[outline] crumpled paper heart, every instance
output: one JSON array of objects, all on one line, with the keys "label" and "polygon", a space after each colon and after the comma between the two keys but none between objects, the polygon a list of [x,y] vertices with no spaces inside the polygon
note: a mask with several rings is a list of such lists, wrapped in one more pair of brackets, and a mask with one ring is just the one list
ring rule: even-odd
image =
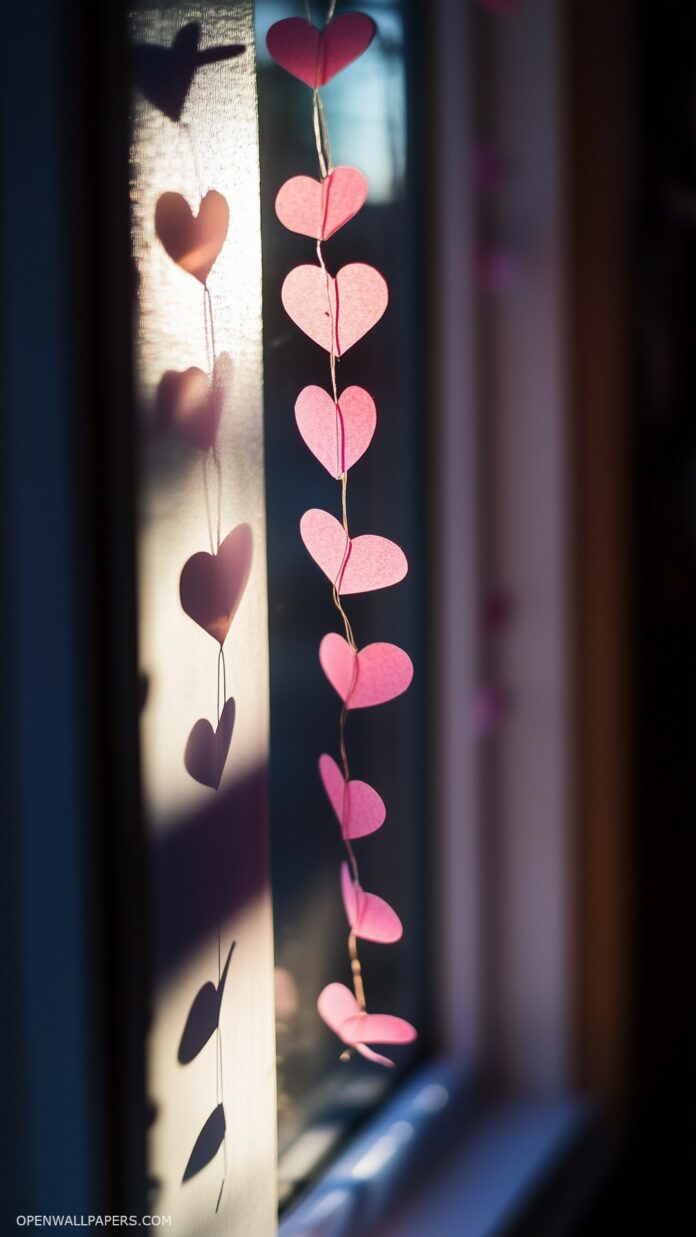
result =
[{"label": "crumpled paper heart", "polygon": [[266,41],[269,54],[282,67],[312,88],[322,87],[344,68],[360,56],[370,44],[376,31],[374,20],[364,14],[352,12],[335,17],[320,31],[304,18],[287,18],[276,23],[269,29]]}]

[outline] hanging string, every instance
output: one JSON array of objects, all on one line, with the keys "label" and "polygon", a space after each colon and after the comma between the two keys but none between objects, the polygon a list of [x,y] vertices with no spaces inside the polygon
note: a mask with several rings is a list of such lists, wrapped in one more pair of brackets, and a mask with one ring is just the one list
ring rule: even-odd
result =
[{"label": "hanging string", "polygon": [[[222,465],[215,439],[211,448],[202,456],[202,473],[207,523],[211,551],[214,555],[219,552],[221,543],[222,505]],[[214,384],[217,358],[212,298],[207,279],[203,285],[203,320],[206,357],[210,385]],[[220,732],[220,721],[227,698],[226,667],[223,648],[220,644],[217,661],[216,710],[217,761],[218,785],[222,775],[223,756]],[[216,1108],[224,1102],[224,1084],[222,1034],[218,1017],[216,1032]],[[199,201],[203,198],[202,184],[193,134],[185,121],[180,123],[188,139]],[[215,469],[217,482],[215,536],[213,531],[208,474],[208,467],[211,457]],[[218,1213],[228,1171],[227,1154],[227,1139],[223,1136],[223,1173],[215,1209]],[[221,960],[221,925],[218,923],[217,951],[218,990],[222,979]]]}]

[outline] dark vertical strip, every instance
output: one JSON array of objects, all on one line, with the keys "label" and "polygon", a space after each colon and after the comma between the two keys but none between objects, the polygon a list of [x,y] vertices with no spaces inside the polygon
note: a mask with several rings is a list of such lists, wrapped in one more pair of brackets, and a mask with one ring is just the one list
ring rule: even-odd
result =
[{"label": "dark vertical strip", "polygon": [[12,919],[3,942],[16,986],[6,992],[3,1023],[10,1040],[3,1065],[11,1083],[11,1107],[2,1120],[9,1138],[2,1205],[12,1212],[94,1211],[102,1178],[97,1057],[99,1022],[92,943],[95,931],[90,834],[95,827],[89,757],[94,719],[85,708],[90,642],[90,603],[83,446],[86,359],[81,355],[82,279],[89,244],[81,232],[81,131],[72,127],[72,104],[80,59],[73,5],[38,0],[29,13],[19,5],[4,12],[0,77],[4,178],[2,199],[3,347],[3,662],[3,815],[11,865],[2,872],[11,890],[8,903]]},{"label": "dark vertical strip", "polygon": [[99,734],[99,877],[102,891],[103,959],[102,963],[103,1059],[108,1098],[109,1204],[115,1211],[141,1214],[146,1208],[146,1119],[145,1047],[149,968],[147,900],[148,875],[144,829],[140,806],[138,716],[147,686],[138,672],[135,581],[136,511],[135,421],[132,373],[132,312],[137,292],[131,255],[129,201],[129,139],[130,67],[126,5],[114,2],[93,9],[93,50],[84,79],[92,96],[94,119],[89,130],[91,246],[94,259],[90,269],[89,299],[94,308],[92,341],[93,371],[91,434],[94,521],[91,546],[94,568],[96,690],[93,701]]},{"label": "dark vertical strip", "polygon": [[631,4],[580,1],[569,6],[568,49],[571,89],[569,120],[572,293],[572,388],[574,399],[574,456],[576,471],[576,551],[575,578],[577,739],[578,745],[576,866],[578,967],[577,1039],[580,1082],[618,1111],[624,1102],[630,1064],[627,1056],[630,1000],[630,909],[629,766],[631,714],[629,664],[630,628],[630,551],[628,521],[631,465],[629,445],[631,407],[630,356],[634,198],[634,97]]}]

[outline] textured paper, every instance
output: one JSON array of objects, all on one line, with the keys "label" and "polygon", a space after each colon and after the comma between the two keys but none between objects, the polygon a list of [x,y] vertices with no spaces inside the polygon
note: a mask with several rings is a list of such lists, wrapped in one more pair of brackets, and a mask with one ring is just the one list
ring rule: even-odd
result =
[{"label": "textured paper", "polygon": [[187,201],[180,193],[164,192],[158,199],[155,211],[155,227],[157,235],[170,257],[182,268],[204,284],[225,242],[229,221],[229,210],[225,198],[215,190],[210,190],[201,201],[197,215],[193,214]]},{"label": "textured paper", "polygon": [[358,386],[348,387],[339,397],[337,406],[325,389],[311,384],[301,391],[295,404],[295,416],[300,434],[310,450],[329,473],[337,479],[360,459],[371,442],[376,426],[376,410],[374,401],[367,391]]},{"label": "textured paper", "polygon": [[215,730],[207,719],[199,719],[192,729],[185,748],[184,761],[188,773],[198,782],[216,791],[219,787],[229,750],[234,726],[235,712],[235,700],[231,698],[225,702],[217,728]]},{"label": "textured paper", "polygon": [[323,86],[365,51],[374,37],[376,27],[372,18],[360,13],[347,13],[332,19],[321,32],[308,21],[301,18],[287,18],[276,23],[268,30],[267,47],[270,55],[282,67],[312,88]]},{"label": "textured paper", "polygon": [[404,578],[408,569],[407,561],[399,545],[383,537],[369,534],[348,539],[341,523],[329,513],[319,509],[311,509],[302,516],[300,523],[301,536],[309,553],[341,595],[347,595],[377,590],[396,584]]},{"label": "textured paper", "polygon": [[342,356],[378,322],[385,312],[388,302],[388,287],[382,275],[371,266],[361,263],[345,265],[334,278],[318,265],[309,264],[298,266],[289,272],[282,286],[281,297],[286,312],[301,330],[327,351],[331,352],[333,322],[333,348],[336,356]]},{"label": "textured paper", "polygon": [[346,640],[337,633],[329,633],[322,640],[319,651],[320,663],[327,678],[345,704],[348,710],[376,705],[387,702],[403,693],[411,683],[413,675],[413,665],[407,654],[397,646],[387,643],[374,643],[366,646],[356,654]]},{"label": "textured paper", "polygon": [[346,783],[340,768],[334,759],[328,754],[323,754],[319,759],[319,770],[323,785],[330,803],[341,825],[343,837],[350,840],[366,836],[380,828],[386,817],[386,809],[383,801],[377,792],[368,784],[363,781],[352,779]]},{"label": "textured paper", "polygon": [[297,176],[286,181],[277,194],[275,206],[278,219],[289,230],[319,241],[325,241],[356,215],[366,200],[368,193],[368,180],[361,171],[350,166],[335,167],[322,181],[306,176]]},{"label": "textured paper", "polygon": [[180,576],[180,597],[183,610],[222,646],[226,637],[244,592],[250,573],[253,547],[251,530],[248,524],[240,524],[225,538],[216,554],[201,552],[194,554],[186,563]]},{"label": "textured paper", "polygon": [[349,864],[344,862],[341,868],[341,885],[343,901],[347,919],[353,933],[357,937],[377,943],[388,944],[397,942],[403,935],[403,925],[398,915],[386,901],[378,896],[364,891],[361,886],[353,881]]}]

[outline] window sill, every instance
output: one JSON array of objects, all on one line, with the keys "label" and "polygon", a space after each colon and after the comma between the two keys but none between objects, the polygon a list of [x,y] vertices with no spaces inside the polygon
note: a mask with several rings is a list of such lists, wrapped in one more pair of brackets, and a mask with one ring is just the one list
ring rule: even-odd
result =
[{"label": "window sill", "polygon": [[[456,1063],[437,1061],[422,1069],[369,1123],[307,1194],[282,1217],[278,1237],[385,1237],[422,1237],[427,1232],[443,1237],[499,1237],[516,1231],[558,1177],[568,1178],[568,1171],[596,1128],[593,1106],[574,1096],[557,1100],[492,1099],[483,1095]],[[563,1195],[572,1194],[574,1208],[590,1187],[595,1174],[584,1165],[573,1172]],[[545,1222],[543,1231],[548,1235],[564,1230],[556,1219],[552,1228]]]}]

